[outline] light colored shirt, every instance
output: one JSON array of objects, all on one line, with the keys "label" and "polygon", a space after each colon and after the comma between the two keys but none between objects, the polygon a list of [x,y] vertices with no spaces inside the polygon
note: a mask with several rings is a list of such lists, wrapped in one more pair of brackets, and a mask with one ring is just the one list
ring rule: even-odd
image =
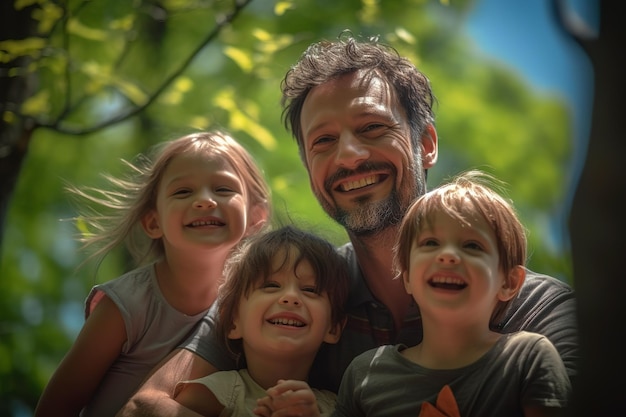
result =
[{"label": "light colored shirt", "polygon": [[[205,377],[194,380],[181,382],[177,384],[175,392],[178,392],[184,384],[195,383],[202,384],[208,388],[225,408],[220,415],[220,417],[228,417],[243,416],[258,417],[251,412],[257,405],[256,400],[267,395],[265,390],[252,379],[246,369],[237,371],[226,371],[216,372]],[[313,389],[321,416],[326,417],[330,415],[334,409],[336,400],[336,394],[329,391]]]},{"label": "light colored shirt", "polygon": [[183,314],[168,304],[159,288],[153,263],[132,271],[115,279],[93,287],[87,298],[85,315],[88,317],[100,300],[106,295],[116,304],[123,318],[126,330],[127,340],[123,345],[121,354],[108,370],[91,401],[81,413],[81,417],[112,417],[124,405],[154,366],[182,341],[186,338],[206,312],[191,316]]}]

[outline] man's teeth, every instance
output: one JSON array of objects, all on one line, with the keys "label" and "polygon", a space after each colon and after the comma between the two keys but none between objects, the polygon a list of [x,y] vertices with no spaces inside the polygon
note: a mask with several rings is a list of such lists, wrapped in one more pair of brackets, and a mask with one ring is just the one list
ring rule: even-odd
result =
[{"label": "man's teeth", "polygon": [[378,178],[377,174],[371,176],[365,177],[358,181],[352,181],[341,184],[341,187],[343,191],[349,191],[367,186],[372,184],[376,182]]},{"label": "man's teeth", "polygon": [[272,319],[274,320],[269,320],[270,323],[277,325],[284,325],[298,327],[302,327],[306,325],[302,322],[292,319]]}]

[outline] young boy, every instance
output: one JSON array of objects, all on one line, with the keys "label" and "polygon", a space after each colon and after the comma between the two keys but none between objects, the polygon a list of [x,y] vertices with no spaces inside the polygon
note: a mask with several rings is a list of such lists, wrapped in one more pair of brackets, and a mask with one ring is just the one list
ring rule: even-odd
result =
[{"label": "young boy", "polygon": [[344,375],[339,391],[335,416],[461,416],[465,417],[504,416],[542,416],[553,415],[566,405],[571,389],[566,369],[554,345],[544,336],[526,331],[504,334],[493,331],[490,326],[517,295],[525,279],[526,236],[513,207],[492,188],[493,178],[478,171],[470,171],[417,199],[410,208],[401,225],[395,251],[397,278],[402,279],[406,290],[419,306],[423,327],[423,340],[415,346],[388,345],[367,351],[354,359]]}]

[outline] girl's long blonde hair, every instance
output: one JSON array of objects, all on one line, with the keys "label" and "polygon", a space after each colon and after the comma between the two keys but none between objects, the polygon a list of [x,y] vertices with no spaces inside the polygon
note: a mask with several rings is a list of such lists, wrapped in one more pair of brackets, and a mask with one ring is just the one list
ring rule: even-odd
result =
[{"label": "girl's long blonde hair", "polygon": [[210,131],[190,134],[155,146],[146,154],[139,154],[133,163],[122,160],[130,172],[125,178],[117,178],[104,173],[103,176],[112,187],[112,190],[92,187],[79,187],[68,185],[65,190],[87,203],[80,207],[78,216],[74,218],[81,232],[78,238],[83,244],[83,249],[95,248],[85,262],[93,258],[101,260],[113,249],[124,244],[137,265],[161,258],[165,254],[162,239],[151,239],[144,232],[140,222],[143,216],[156,207],[157,192],[162,176],[172,159],[186,153],[213,156],[217,155],[228,160],[244,182],[248,195],[248,208],[262,206],[270,218],[271,193],[263,172],[248,151],[231,136],[221,131]]}]

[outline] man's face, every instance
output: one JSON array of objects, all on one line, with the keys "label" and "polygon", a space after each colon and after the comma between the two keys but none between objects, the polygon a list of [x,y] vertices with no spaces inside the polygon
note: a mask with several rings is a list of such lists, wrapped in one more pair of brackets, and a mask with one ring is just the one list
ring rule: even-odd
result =
[{"label": "man's face", "polygon": [[301,113],[304,153],[312,190],[327,214],[355,235],[371,235],[400,222],[411,201],[426,190],[421,157],[411,146],[409,125],[404,111],[398,102],[392,87],[380,77],[371,73],[357,72],[342,76],[312,89],[305,100]]}]

